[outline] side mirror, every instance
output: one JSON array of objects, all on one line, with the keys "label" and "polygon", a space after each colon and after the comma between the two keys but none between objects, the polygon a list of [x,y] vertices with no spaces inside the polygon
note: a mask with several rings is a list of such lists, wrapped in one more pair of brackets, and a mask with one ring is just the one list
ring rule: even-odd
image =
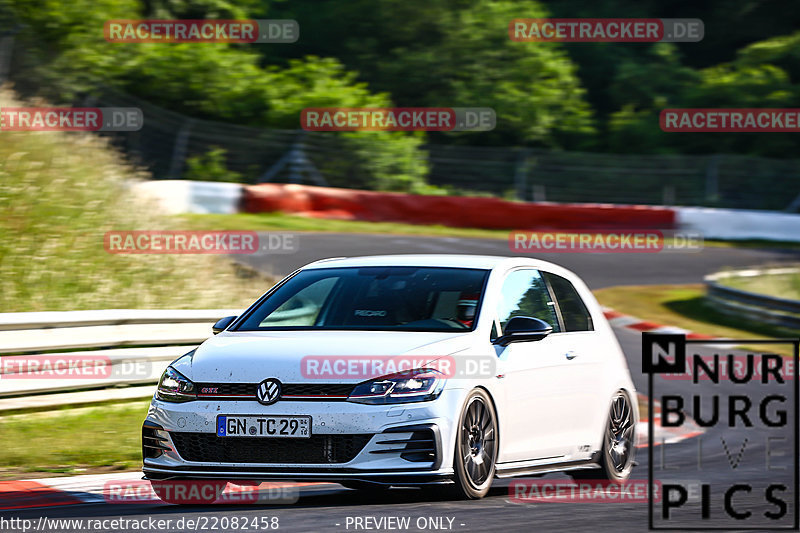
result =
[{"label": "side mirror", "polygon": [[553,331],[552,326],[546,322],[537,318],[520,316],[516,316],[509,320],[504,329],[504,334],[493,341],[493,344],[505,346],[513,342],[538,341],[544,338]]},{"label": "side mirror", "polygon": [[214,335],[215,335],[225,330],[237,317],[235,316],[230,316],[219,319],[212,327],[212,331]]}]

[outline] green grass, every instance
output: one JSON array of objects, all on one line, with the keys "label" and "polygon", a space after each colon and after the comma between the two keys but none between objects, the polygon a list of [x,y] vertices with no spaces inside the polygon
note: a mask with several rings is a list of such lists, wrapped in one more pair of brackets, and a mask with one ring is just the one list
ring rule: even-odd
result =
[{"label": "green grass", "polygon": [[767,274],[750,277],[740,277],[736,276],[720,279],[719,283],[726,286],[749,292],[787,299],[800,300],[800,273],[792,274]]},{"label": "green grass", "polygon": [[[118,255],[105,252],[103,237],[108,230],[176,230],[173,218],[156,214],[150,204],[131,195],[126,184],[149,176],[128,164],[103,138],[87,133],[39,132],[18,132],[2,131],[0,136],[0,279],[4,283],[0,295],[0,308],[3,312],[119,308],[167,308],[244,307],[265,291],[273,280],[254,278],[224,257],[205,255]],[[20,105],[9,92],[0,92],[0,107]]]},{"label": "green grass", "polygon": [[[721,313],[706,301],[704,285],[672,285],[624,286],[601,289],[593,292],[600,303],[617,311],[644,320],[685,329],[694,332],[723,338],[738,339],[769,339],[779,337],[798,337],[799,332],[734,317]],[[788,347],[776,347],[775,352],[788,356],[792,354]]]},{"label": "green grass", "polygon": [[185,229],[275,231],[316,232],[413,235],[420,236],[443,236],[452,237],[508,239],[509,230],[497,230],[466,228],[456,228],[438,225],[418,225],[402,223],[380,222],[314,218],[275,212],[254,214],[246,213],[222,215],[218,214],[200,214],[180,215],[176,217]]},{"label": "green grass", "polygon": [[47,472],[63,474],[76,474],[102,470],[130,470],[138,468],[141,463],[141,426],[146,416],[149,400],[140,400],[133,402],[32,413],[11,415],[0,418],[0,434],[2,438],[3,451],[0,455],[0,477],[13,477],[32,472]]}]

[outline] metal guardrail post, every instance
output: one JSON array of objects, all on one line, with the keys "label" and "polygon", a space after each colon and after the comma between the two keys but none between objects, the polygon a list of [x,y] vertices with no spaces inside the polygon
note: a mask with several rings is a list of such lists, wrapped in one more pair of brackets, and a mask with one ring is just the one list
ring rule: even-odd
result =
[{"label": "metal guardrail post", "polygon": [[13,51],[14,39],[13,35],[8,35],[1,38],[0,41],[0,86],[9,79]]},{"label": "metal guardrail post", "polygon": [[516,165],[514,179],[516,195],[516,198],[521,201],[527,201],[526,197],[528,165],[528,158],[530,154],[529,150],[523,148],[519,153]]},{"label": "metal guardrail post", "polygon": [[711,156],[706,171],[706,184],[705,199],[708,205],[715,205],[719,200],[719,175],[720,157],[719,154]]},{"label": "metal guardrail post", "polygon": [[183,172],[187,151],[189,139],[194,122],[194,120],[188,119],[178,133],[176,137],[171,160],[170,169],[168,174],[171,179],[180,179]]}]

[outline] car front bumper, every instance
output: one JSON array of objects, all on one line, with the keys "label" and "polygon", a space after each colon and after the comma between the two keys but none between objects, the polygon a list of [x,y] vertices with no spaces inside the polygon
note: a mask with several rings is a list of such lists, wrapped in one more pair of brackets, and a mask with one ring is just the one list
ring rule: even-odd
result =
[{"label": "car front bumper", "polygon": [[[453,474],[454,419],[460,411],[464,391],[450,388],[433,401],[390,405],[367,405],[341,401],[283,401],[267,406],[251,401],[215,401],[199,400],[183,403],[174,403],[153,399],[143,428],[144,456],[143,472],[148,479],[223,479],[336,481],[355,480],[395,484],[446,483]],[[267,437],[240,438],[215,436],[217,415],[302,415],[311,417],[311,439],[278,439]],[[231,457],[230,453],[215,447],[242,447],[243,443],[259,457],[252,460],[223,461],[207,460],[218,452]],[[344,439],[359,442],[345,457],[326,452]],[[293,450],[288,456],[307,453],[296,462],[276,462]],[[193,446],[187,448],[185,436],[190,436]],[[268,448],[281,452],[272,457]],[[416,450],[431,450],[427,454]],[[325,452],[316,448],[324,445]]]}]

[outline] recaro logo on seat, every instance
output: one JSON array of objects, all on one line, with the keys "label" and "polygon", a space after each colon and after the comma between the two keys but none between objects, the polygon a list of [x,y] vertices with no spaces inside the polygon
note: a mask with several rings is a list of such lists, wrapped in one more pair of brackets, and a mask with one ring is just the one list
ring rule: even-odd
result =
[{"label": "recaro logo on seat", "polygon": [[384,317],[387,315],[387,311],[383,310],[372,310],[358,309],[354,311],[355,316],[365,316],[369,317],[374,316]]},{"label": "recaro logo on seat", "polygon": [[276,402],[281,397],[281,384],[277,379],[269,378],[261,382],[256,393],[256,398],[258,402],[264,405],[269,405]]}]

